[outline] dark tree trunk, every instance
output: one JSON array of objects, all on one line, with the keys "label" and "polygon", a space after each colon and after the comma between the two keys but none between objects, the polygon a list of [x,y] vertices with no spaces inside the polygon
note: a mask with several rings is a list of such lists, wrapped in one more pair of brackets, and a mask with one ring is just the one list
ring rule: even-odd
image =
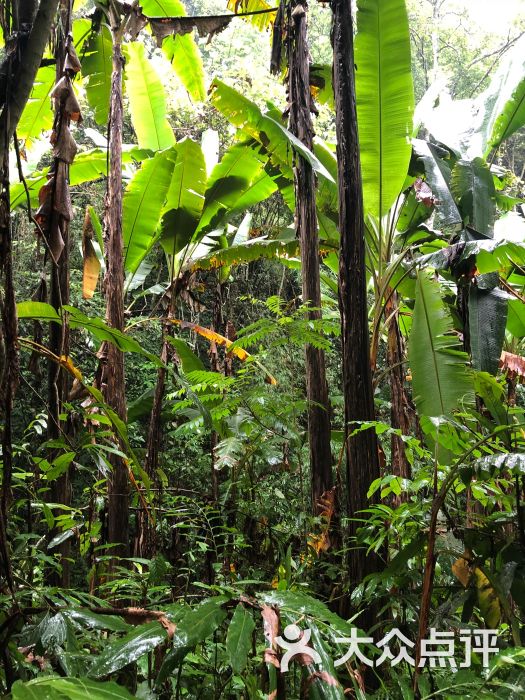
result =
[{"label": "dark tree trunk", "polygon": [[[123,120],[122,77],[124,60],[121,49],[121,35],[120,18],[112,7],[112,31],[113,41],[112,76],[109,133],[109,169],[105,208],[105,239],[106,273],[104,283],[106,302],[106,322],[112,327],[122,331],[124,327],[124,285],[122,219],[122,140]],[[121,458],[115,456],[112,460],[112,469],[108,486],[108,542],[114,544],[110,553],[123,557],[129,556],[129,479],[127,465]],[[114,344],[107,344],[104,352],[101,383],[105,400],[122,420],[126,421],[124,355]]]},{"label": "dark tree trunk", "polygon": [[[5,141],[1,144],[0,161],[0,306],[2,324],[0,328],[0,414],[2,458],[2,485],[0,501],[0,566],[1,576],[14,596],[14,591],[7,534],[9,505],[11,497],[11,485],[13,466],[12,431],[12,416],[13,404],[18,382],[19,371],[18,334],[15,294],[13,281],[12,238],[10,210],[9,151],[6,131],[4,130]],[[8,660],[7,649],[5,653]]]},{"label": "dark tree trunk", "polygon": [[[64,169],[65,186],[69,191],[69,164],[56,156],[52,169],[55,174],[55,186],[49,229],[46,233],[50,242],[58,234],[63,242],[63,248],[56,260],[51,255],[50,304],[61,314],[60,307],[70,303],[69,282],[69,220],[59,211],[60,207],[57,203],[57,181],[60,169]],[[52,440],[58,439],[64,431],[63,422],[60,417],[69,391],[69,373],[54,361],[50,359],[48,366],[48,438]],[[57,27],[55,50],[57,83],[64,77],[69,78],[64,70],[66,55],[66,43],[71,30],[71,10],[69,2],[60,2],[60,21]],[[69,357],[69,329],[66,315],[62,315],[62,324],[50,323],[49,328],[49,349],[58,357]],[[68,559],[70,554],[70,541],[67,540],[56,549],[61,556],[62,573],[51,572],[49,579],[50,585],[70,587],[70,568]],[[71,500],[69,469],[52,483],[51,492],[53,502],[69,505]],[[53,142],[57,142],[63,136],[63,132],[69,132],[70,119],[65,109],[65,98],[58,100],[55,109],[55,118]],[[59,450],[52,449],[49,456],[50,462],[59,454]],[[51,243],[50,250],[54,249]]]},{"label": "dark tree trunk", "polygon": [[[391,421],[392,427],[400,430],[403,435],[410,435],[411,427],[411,411],[410,402],[404,387],[405,376],[403,363],[404,359],[403,339],[400,331],[398,319],[398,306],[397,293],[390,291],[391,295],[386,305],[385,314],[388,320],[387,365],[389,369],[389,375],[391,394]],[[405,444],[400,435],[392,435],[391,442],[391,453],[392,471],[396,476],[409,479],[411,475],[411,468],[405,452]],[[402,492],[395,500],[399,503],[406,500],[406,493]]]},{"label": "dark tree trunk", "polygon": [[[375,420],[370,360],[365,265],[365,235],[362,188],[356,108],[352,14],[350,0],[332,0],[333,18],[332,35],[334,55],[333,78],[335,99],[339,188],[339,223],[340,233],[339,296],[342,330],[342,352],[347,470],[348,510],[350,518],[360,518],[360,511],[369,505],[367,494],[370,485],[380,474],[377,438],[373,429],[363,431],[351,438],[347,437],[359,421]],[[379,558],[361,549],[352,550],[349,563],[349,576],[351,585],[356,585],[367,575],[379,569]],[[369,609],[364,617],[359,618],[360,623],[366,630],[375,622]],[[355,536],[359,523],[351,521],[350,536]]]},{"label": "dark tree trunk", "polygon": [[[308,427],[312,484],[311,488],[312,506],[315,514],[320,497],[333,486],[332,461],[330,442],[331,434],[330,411],[324,351],[307,344],[305,350],[306,380],[308,407]],[[321,319],[321,302],[316,205],[316,188],[315,173],[306,159],[296,153],[295,160],[295,193],[296,199],[295,222],[301,250],[302,284],[303,303],[313,308],[308,313],[308,319],[315,321]],[[290,31],[288,56],[289,74],[290,131],[308,148],[312,151],[314,134],[311,115],[312,100],[310,90],[306,3],[293,1],[290,9],[289,27]]]}]

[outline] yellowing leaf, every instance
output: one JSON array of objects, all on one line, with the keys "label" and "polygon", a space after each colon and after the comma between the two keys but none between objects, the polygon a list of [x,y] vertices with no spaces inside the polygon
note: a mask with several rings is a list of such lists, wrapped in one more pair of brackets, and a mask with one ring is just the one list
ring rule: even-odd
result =
[{"label": "yellowing leaf", "polygon": [[487,628],[493,629],[497,628],[501,620],[502,615],[501,604],[496,592],[490,583],[487,577],[477,566],[474,570],[475,583],[477,590],[478,600],[478,604]]},{"label": "yellowing leaf", "polygon": [[84,299],[91,299],[96,288],[101,267],[93,242],[94,227],[89,206],[86,210],[83,228],[82,241],[83,263],[83,278],[82,293]]},{"label": "yellowing leaf", "polygon": [[80,370],[75,366],[70,356],[62,355],[59,357],[60,365],[74,377],[80,381],[82,381],[82,374]]}]

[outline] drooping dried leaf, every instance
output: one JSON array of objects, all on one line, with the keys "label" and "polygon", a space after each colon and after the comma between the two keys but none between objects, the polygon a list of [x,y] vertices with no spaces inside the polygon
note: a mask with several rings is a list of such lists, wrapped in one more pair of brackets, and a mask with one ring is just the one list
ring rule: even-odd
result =
[{"label": "drooping dried leaf", "polygon": [[277,74],[280,73],[282,64],[282,52],[285,35],[285,24],[284,20],[285,16],[285,7],[284,0],[280,0],[279,8],[276,15],[273,28],[271,58],[270,65],[270,69],[273,74]]},{"label": "drooping dried leaf", "polygon": [[327,683],[329,686],[338,687],[339,685],[338,681],[330,674],[326,671],[316,671],[309,675],[307,679],[307,683],[309,684],[316,681],[321,681]]},{"label": "drooping dried leaf", "polygon": [[54,131],[52,136],[51,141],[54,146],[54,156],[68,164],[72,163],[76,155],[78,149],[75,140],[72,135],[69,128],[63,124],[58,135],[58,137]]},{"label": "drooping dried leaf", "polygon": [[61,229],[60,222],[55,220],[48,232],[47,237],[48,248],[55,263],[59,261],[65,246],[64,240]]},{"label": "drooping dried leaf", "polygon": [[232,16],[219,16],[199,17],[159,18],[149,20],[151,30],[157,41],[157,46],[161,47],[163,41],[167,36],[174,35],[183,35],[191,32],[196,28],[200,37],[208,37],[208,44],[216,33],[217,34],[224,30],[230,23]]},{"label": "drooping dried leaf", "polygon": [[277,646],[275,640],[279,633],[279,616],[275,609],[268,605],[264,605],[261,610],[261,615],[263,619],[263,630],[264,636],[268,645],[264,652],[264,662],[272,665],[279,669],[280,667],[280,663],[277,651]]},{"label": "drooping dried leaf", "polygon": [[73,86],[69,77],[66,75],[61,78],[56,84],[50,94],[51,98],[55,101],[55,108],[59,109],[61,104],[71,120],[81,122],[80,107],[78,101],[74,93]]},{"label": "drooping dried leaf", "polygon": [[55,183],[53,205],[54,210],[63,217],[66,221],[70,221],[73,215],[69,188],[67,167],[66,163],[59,161],[57,165],[55,176]]},{"label": "drooping dried leaf", "polygon": [[50,96],[53,100],[60,101],[58,102],[65,100],[71,89],[71,82],[67,76],[63,76],[55,85],[52,90]]},{"label": "drooping dried leaf", "polygon": [[75,50],[71,35],[67,42],[66,53],[66,57],[64,65],[64,71],[70,71],[75,74],[81,71],[81,65]]}]

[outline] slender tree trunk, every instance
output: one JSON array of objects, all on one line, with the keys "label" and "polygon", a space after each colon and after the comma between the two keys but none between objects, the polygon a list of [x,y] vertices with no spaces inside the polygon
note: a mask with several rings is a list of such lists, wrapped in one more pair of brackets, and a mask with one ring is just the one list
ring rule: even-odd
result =
[{"label": "slender tree trunk", "polygon": [[[306,380],[308,407],[308,426],[311,472],[311,493],[313,512],[317,512],[317,504],[322,495],[333,486],[332,461],[330,442],[330,410],[324,351],[307,344],[305,348]],[[302,284],[303,303],[311,307],[307,317],[314,322],[321,319],[321,302],[316,204],[316,188],[315,173],[306,159],[296,154],[295,159],[295,193],[296,199],[295,222],[301,250]],[[311,115],[312,100],[310,90],[306,3],[293,0],[289,9],[289,49],[288,53],[289,73],[290,130],[308,148],[312,151],[314,134]]]},{"label": "slender tree trunk", "polygon": [[[400,331],[397,314],[398,310],[398,304],[397,293],[389,291],[390,297],[386,305],[385,314],[388,320],[387,359],[391,393],[391,421],[392,427],[400,430],[403,435],[410,435],[411,430],[410,409],[410,403],[404,386],[405,376],[403,363],[404,359],[403,339]],[[391,442],[391,455],[392,471],[396,476],[407,479],[411,474],[410,464],[405,454],[405,444],[400,435],[392,435]],[[406,500],[406,493],[402,492],[395,500],[399,503]]]},{"label": "slender tree trunk", "polygon": [[[109,150],[109,169],[105,208],[105,236],[106,273],[104,283],[106,302],[106,322],[112,327],[122,331],[124,327],[124,279],[122,225],[122,140],[123,118],[122,81],[124,59],[121,48],[122,32],[119,15],[112,5],[111,18],[113,43],[111,96],[108,146]],[[123,459],[116,457],[111,460],[112,470],[108,485],[108,542],[115,545],[110,552],[123,558],[129,555],[129,479],[127,466]],[[104,398],[122,420],[126,421],[124,355],[115,345],[107,343],[103,359],[102,384]]]},{"label": "slender tree trunk", "polygon": [[[373,429],[364,430],[352,437],[348,437],[357,422],[375,420],[375,415],[370,364],[365,263],[365,233],[356,108],[352,14],[350,0],[332,0],[333,18],[332,35],[334,55],[333,78],[335,95],[339,192],[340,259],[339,264],[339,301],[342,328],[343,382],[345,405],[345,443],[346,447],[349,518],[361,517],[359,512],[370,504],[366,494],[370,485],[380,474],[377,438]],[[349,572],[350,583],[355,586],[367,575],[379,569],[379,558],[361,549],[353,550],[350,557]],[[370,609],[365,616],[358,619],[365,630],[375,622]],[[350,521],[350,537],[355,535],[360,524]]]},{"label": "slender tree trunk", "polygon": [[[58,237],[62,240],[63,248],[55,260],[51,254],[50,303],[62,316],[62,324],[49,323],[49,348],[57,356],[69,357],[69,329],[67,317],[59,309],[70,302],[69,279],[69,219],[61,212],[60,199],[63,192],[59,190],[59,177],[64,178],[64,185],[69,199],[69,154],[63,154],[63,158],[55,157],[52,170],[54,174],[54,187],[52,209],[47,234],[49,249],[53,249],[53,239]],[[48,437],[52,441],[61,437],[64,423],[60,418],[69,390],[69,374],[54,361],[49,360],[48,367]],[[60,3],[60,20],[57,27],[55,46],[56,70],[56,83],[63,79],[70,80],[70,76],[65,69],[68,37],[71,31],[71,4],[67,1]],[[56,98],[55,119],[52,142],[59,144],[66,134],[72,139],[69,129],[70,119],[65,107],[66,97],[65,92],[62,98]],[[56,549],[61,556],[62,571],[60,575],[52,571],[48,583],[65,587],[70,586],[70,568],[68,559],[70,554],[70,542],[68,539]],[[51,490],[53,502],[68,505],[71,501],[69,469],[53,482]],[[52,448],[49,457],[50,461],[56,457],[60,451]]]},{"label": "slender tree trunk", "polygon": [[18,382],[19,371],[18,332],[16,306],[13,278],[12,239],[10,208],[9,157],[6,129],[3,131],[5,142],[1,144],[0,167],[0,309],[2,324],[0,330],[0,414],[2,458],[2,487],[0,501],[0,567],[1,575],[13,595],[14,589],[10,560],[7,530],[13,466],[12,417],[13,404]]}]

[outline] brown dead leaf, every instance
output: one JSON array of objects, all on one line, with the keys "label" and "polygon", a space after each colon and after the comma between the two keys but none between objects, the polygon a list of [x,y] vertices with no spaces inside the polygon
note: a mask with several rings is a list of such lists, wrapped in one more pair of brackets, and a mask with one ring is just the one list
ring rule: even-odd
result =
[{"label": "brown dead leaf", "polygon": [[276,651],[277,647],[275,640],[279,633],[279,616],[275,609],[270,606],[264,605],[261,610],[261,615],[263,619],[263,633],[268,645],[264,652],[263,658],[265,663],[271,664],[277,668],[280,668],[280,662],[279,657]]},{"label": "brown dead leaf", "polygon": [[66,57],[64,65],[64,71],[69,71],[75,74],[81,71],[81,65],[75,50],[71,35],[67,41],[66,53]]},{"label": "brown dead leaf", "polygon": [[54,156],[60,160],[68,164],[72,163],[78,150],[76,142],[67,126],[63,124],[58,137],[54,131],[53,133],[55,138],[52,137],[51,141],[54,146]]},{"label": "brown dead leaf", "polygon": [[339,685],[338,681],[330,674],[326,671],[316,671],[310,675],[307,679],[307,683],[311,683],[317,681],[322,681],[333,687],[338,687]]},{"label": "brown dead leaf", "polygon": [[208,44],[214,35],[224,30],[230,23],[232,16],[218,16],[200,17],[158,18],[152,18],[148,20],[152,31],[157,41],[157,44],[160,48],[165,37],[172,35],[183,35],[191,32],[196,28],[200,37],[208,37]]}]

